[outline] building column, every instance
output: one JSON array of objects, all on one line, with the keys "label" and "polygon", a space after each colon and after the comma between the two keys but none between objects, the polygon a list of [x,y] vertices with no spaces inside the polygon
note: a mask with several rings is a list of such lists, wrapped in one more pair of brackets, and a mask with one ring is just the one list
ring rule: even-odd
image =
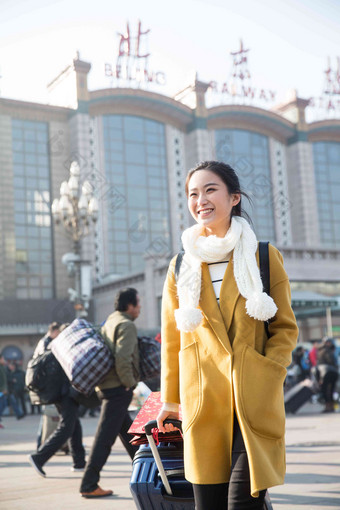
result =
[{"label": "building column", "polygon": [[308,127],[305,117],[305,109],[309,103],[309,101],[297,97],[296,91],[294,91],[292,98],[285,104],[277,108],[278,112],[296,125],[296,134],[288,141],[287,156],[287,170],[289,197],[291,205],[292,243],[297,246],[303,246],[316,247],[320,244],[317,199],[314,169],[313,152],[313,147],[308,141]]},{"label": "building column", "polygon": [[288,173],[288,182],[289,196],[291,203],[292,237],[293,244],[297,246],[316,247],[320,244],[317,197],[314,171],[313,152],[312,147],[308,142],[302,141],[298,141],[287,148]]},{"label": "building column", "polygon": [[292,203],[289,197],[287,174],[286,149],[284,145],[275,139],[269,138],[270,163],[272,194],[272,205],[274,217],[276,243],[280,246],[288,246],[292,243],[291,220],[291,213]]},{"label": "building column", "polygon": [[6,115],[1,115],[0,118],[0,197],[1,204],[0,219],[0,232],[2,241],[0,248],[0,299],[16,297],[16,283],[15,279],[16,275],[16,245],[14,223],[14,193],[12,149],[12,129],[11,118]]},{"label": "building column", "polygon": [[184,142],[185,136],[183,132],[171,126],[166,126],[167,165],[169,189],[169,212],[172,244],[171,249],[171,253],[177,253],[181,247],[181,233],[189,226],[190,222],[185,192],[185,181],[187,170],[184,163],[185,157],[185,146]]},{"label": "building column", "polygon": [[145,277],[145,287],[144,298],[145,302],[141,305],[146,311],[146,328],[152,328],[156,326],[158,321],[157,312],[157,300],[155,290],[155,270],[156,262],[154,257],[152,255],[144,257],[145,263],[145,269],[144,273]]}]

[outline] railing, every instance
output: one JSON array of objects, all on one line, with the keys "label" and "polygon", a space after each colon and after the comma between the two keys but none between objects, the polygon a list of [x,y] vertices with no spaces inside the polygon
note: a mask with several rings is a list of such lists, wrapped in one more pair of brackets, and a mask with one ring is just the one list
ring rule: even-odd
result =
[{"label": "railing", "polygon": [[340,250],[333,249],[311,248],[283,247],[279,247],[279,249],[285,259],[302,260],[331,260],[340,261]]}]

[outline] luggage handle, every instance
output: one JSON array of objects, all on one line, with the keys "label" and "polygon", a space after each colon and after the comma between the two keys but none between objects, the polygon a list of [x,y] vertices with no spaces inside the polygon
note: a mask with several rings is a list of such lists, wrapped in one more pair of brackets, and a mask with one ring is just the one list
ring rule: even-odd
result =
[{"label": "luggage handle", "polygon": [[[159,453],[152,434],[152,429],[157,427],[157,420],[153,420],[146,423],[144,427],[147,438],[155,461],[162,481],[166,491],[168,495],[173,495],[172,490],[169,483],[168,478],[164,469]],[[163,424],[172,423],[176,427],[182,431],[182,425],[180,420],[173,419],[166,419]]]},{"label": "luggage handle", "polygon": [[[145,424],[144,428],[146,435],[152,435],[152,430],[153,428],[157,428],[157,422],[156,420],[152,420]],[[170,419],[168,418],[164,420],[164,424],[172,424],[182,432],[182,423],[180,420],[174,419]]]}]

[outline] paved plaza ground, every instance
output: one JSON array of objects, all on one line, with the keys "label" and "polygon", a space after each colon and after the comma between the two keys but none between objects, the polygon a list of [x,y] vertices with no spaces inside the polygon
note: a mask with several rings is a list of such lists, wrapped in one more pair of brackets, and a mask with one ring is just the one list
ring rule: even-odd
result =
[{"label": "paved plaza ground", "polygon": [[[7,510],[109,510],[135,510],[135,506],[130,493],[129,484],[131,472],[131,463],[120,442],[115,445],[101,476],[101,487],[115,490],[114,496],[100,500],[86,500],[80,497],[78,492],[81,474],[71,472],[72,461],[70,456],[56,455],[45,465],[46,479],[39,477],[27,461],[27,457],[34,449],[39,416],[29,416],[19,422],[13,417],[3,417],[4,430],[0,430],[0,510]],[[307,404],[296,415],[287,417],[287,473],[285,485],[273,488],[270,492],[274,510],[331,510],[340,509],[340,414],[339,410],[334,414],[320,414],[320,404]],[[87,417],[82,420],[84,432],[84,444],[89,452],[98,419]]]}]

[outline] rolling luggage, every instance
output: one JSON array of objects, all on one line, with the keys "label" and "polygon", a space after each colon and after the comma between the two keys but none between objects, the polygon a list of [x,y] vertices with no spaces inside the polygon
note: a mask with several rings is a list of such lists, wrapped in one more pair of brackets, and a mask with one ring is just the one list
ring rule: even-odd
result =
[{"label": "rolling luggage", "polygon": [[[156,421],[150,421],[145,426],[145,430],[149,445],[141,445],[134,458],[132,475],[130,483],[130,487],[137,510],[194,510],[195,506],[194,503],[192,486],[184,477],[183,446],[183,442],[169,443],[162,442],[157,448],[151,432],[153,428],[157,427]],[[181,427],[181,422],[174,420],[170,422],[179,428]]]},{"label": "rolling luggage", "polygon": [[[142,444],[134,458],[132,475],[130,483],[130,487],[137,510],[195,510],[194,500],[192,486],[184,477],[183,446],[183,442],[169,443],[161,443],[157,448],[152,433],[152,429],[157,427],[157,423],[155,420],[148,422],[145,426],[145,432],[149,445]],[[264,504],[264,510],[273,510],[268,492],[267,491]],[[177,420],[165,420],[165,422],[171,422],[181,430],[181,422]]]},{"label": "rolling luggage", "polygon": [[314,386],[313,382],[309,379],[305,379],[305,380],[297,384],[290,389],[286,392],[284,397],[285,407],[286,412],[294,414],[298,409],[308,402],[311,397],[314,393]]}]

